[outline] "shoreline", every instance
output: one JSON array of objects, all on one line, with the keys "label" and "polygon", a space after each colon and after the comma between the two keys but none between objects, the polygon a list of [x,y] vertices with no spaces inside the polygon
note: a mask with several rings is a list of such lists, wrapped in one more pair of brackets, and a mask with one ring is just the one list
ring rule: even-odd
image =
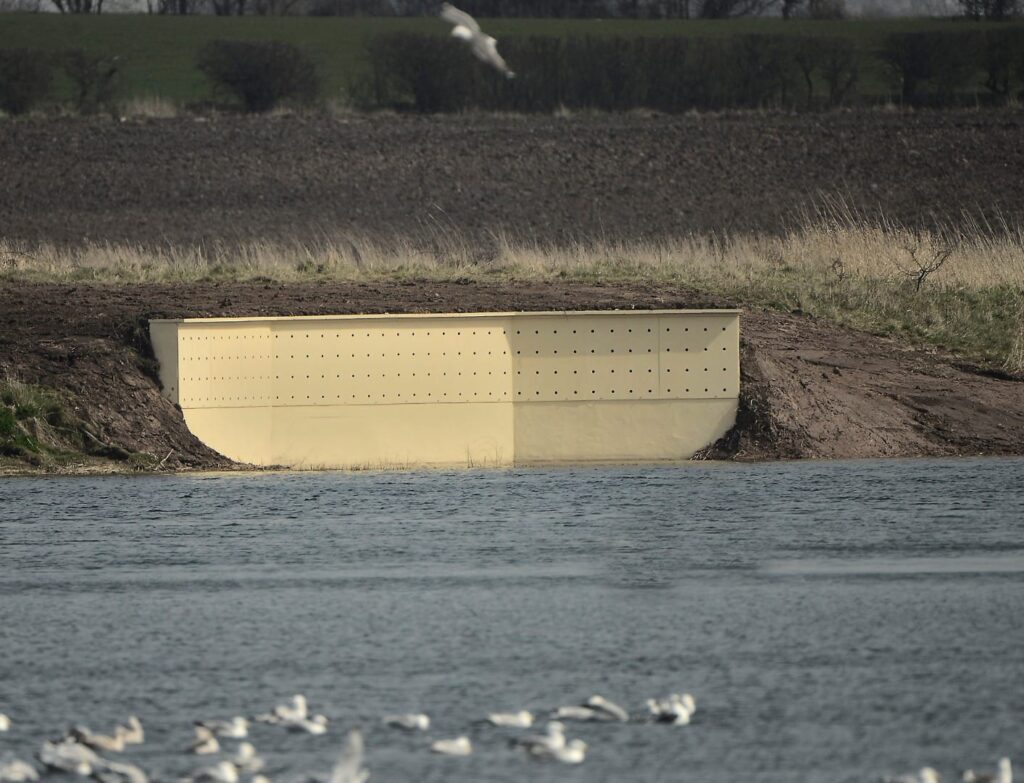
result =
[{"label": "shoreline", "polygon": [[[15,378],[27,388],[46,388],[66,403],[61,432],[88,431],[84,453],[93,452],[85,464],[65,452],[61,459],[16,466],[10,455],[0,461],[0,475],[79,475],[265,471],[232,463],[199,442],[186,428],[181,412],[161,395],[145,326],[150,317],[340,314],[362,312],[441,312],[724,307],[736,304],[695,291],[658,283],[611,284],[547,281],[490,282],[421,280],[372,282],[139,284],[124,286],[73,284],[9,283],[0,293],[0,308],[9,324],[0,341],[0,377]],[[806,315],[745,307],[741,316],[741,401],[736,427],[698,454],[700,458],[741,462],[810,459],[1024,455],[1024,378],[965,363],[963,357],[829,324]],[[54,454],[67,443],[53,442]],[[40,424],[40,439],[50,431]]]}]

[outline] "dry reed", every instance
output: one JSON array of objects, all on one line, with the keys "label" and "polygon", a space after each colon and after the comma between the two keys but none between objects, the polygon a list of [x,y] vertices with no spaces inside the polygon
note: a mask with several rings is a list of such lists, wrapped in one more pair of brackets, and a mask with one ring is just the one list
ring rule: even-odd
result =
[{"label": "dry reed", "polygon": [[791,229],[779,235],[693,235],[658,241],[596,241],[543,246],[492,234],[484,241],[471,240],[457,231],[436,227],[415,238],[338,237],[309,242],[256,241],[240,244],[211,244],[154,249],[128,244],[92,244],[71,248],[45,244],[26,246],[0,240],[0,279],[35,281],[94,281],[100,283],[191,282],[213,280],[270,280],[279,281],[396,279],[555,280],[676,285],[710,291],[748,305],[802,311],[849,326],[940,346],[1020,374],[1024,369],[1024,227],[1003,221],[995,225],[966,217],[955,225],[921,230],[858,214],[834,201],[797,221]]}]

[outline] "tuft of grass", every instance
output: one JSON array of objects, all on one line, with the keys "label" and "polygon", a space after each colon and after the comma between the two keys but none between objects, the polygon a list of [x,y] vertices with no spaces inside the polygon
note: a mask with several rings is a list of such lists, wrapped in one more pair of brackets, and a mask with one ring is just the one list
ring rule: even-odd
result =
[{"label": "tuft of grass", "polygon": [[431,226],[419,237],[386,239],[340,235],[308,243],[257,241],[235,245],[217,244],[150,249],[133,245],[93,244],[72,248],[43,245],[27,247],[0,240],[0,280],[88,282],[116,284],[273,280],[281,282],[391,280],[465,280],[513,283],[518,280],[555,280],[617,284],[675,285],[706,291],[748,306],[803,312],[845,326],[896,337],[914,345],[935,345],[979,362],[1017,372],[1024,372],[1024,227],[1003,222],[993,225],[965,217],[956,224],[923,231],[852,211],[841,201],[831,201],[794,221],[790,229],[779,235],[690,235],[660,241],[583,241],[544,246],[493,234],[475,241],[446,225]]},{"label": "tuft of grass", "polygon": [[103,443],[86,423],[72,413],[70,403],[64,396],[52,389],[8,378],[0,382],[0,459],[0,468],[10,464],[9,460],[37,467],[53,468],[87,462],[95,456],[123,461],[132,469],[151,469],[156,461],[151,455],[131,454],[117,447]]},{"label": "tuft of grass", "polygon": [[1019,375],[1024,376],[1024,309],[1022,309],[1019,314],[1017,319],[1015,333],[1005,360],[1002,367],[1008,372]]},{"label": "tuft of grass", "polygon": [[130,98],[122,102],[118,108],[118,112],[121,117],[132,119],[165,119],[178,117],[180,113],[180,107],[170,99],[152,95],[138,95]]}]

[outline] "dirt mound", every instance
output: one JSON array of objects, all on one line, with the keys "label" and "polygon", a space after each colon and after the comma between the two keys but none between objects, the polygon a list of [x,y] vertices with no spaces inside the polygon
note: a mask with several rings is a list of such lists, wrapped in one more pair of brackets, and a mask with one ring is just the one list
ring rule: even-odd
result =
[{"label": "dirt mound", "polygon": [[[290,285],[271,283],[109,286],[8,283],[0,292],[0,375],[58,390],[71,398],[75,412],[103,442],[132,453],[145,453],[167,470],[229,468],[232,464],[197,441],[186,429],[179,410],[160,395],[153,360],[148,351],[146,319],[155,317],[535,310],[686,308],[730,305],[684,289],[536,283],[502,285],[417,281],[403,283]],[[785,458],[911,456],[974,454],[1024,454],[1024,382],[965,371],[952,357],[903,348],[895,342],[818,323],[806,317],[748,310],[741,318],[743,395],[738,427],[704,456],[750,460]]]},{"label": "dirt mound", "polygon": [[741,360],[742,406],[735,429],[705,453],[705,457],[738,459],[851,458],[1024,454],[1024,380],[965,366],[950,355],[905,347],[896,341],[843,329],[800,316],[771,312],[745,311],[740,322],[744,338]]},{"label": "dirt mound", "polygon": [[963,112],[917,113],[851,112],[819,115],[747,114],[676,116],[604,115],[566,118],[501,116],[221,117],[117,121],[102,118],[4,121],[0,141],[5,181],[0,189],[0,228],[3,238],[78,243],[82,241],[164,243],[227,242],[264,238],[309,241],[343,232],[424,237],[454,230],[485,243],[497,232],[543,242],[582,238],[615,241],[734,230],[779,231],[795,213],[824,196],[841,195],[853,206],[912,224],[931,224],[939,217],[959,218],[964,210],[1015,219],[1024,218],[1024,113]]}]

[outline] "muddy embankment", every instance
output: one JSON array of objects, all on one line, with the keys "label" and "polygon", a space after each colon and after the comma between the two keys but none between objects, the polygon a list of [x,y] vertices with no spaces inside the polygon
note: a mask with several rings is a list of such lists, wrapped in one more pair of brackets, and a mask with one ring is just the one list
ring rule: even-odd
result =
[{"label": "muddy embankment", "polygon": [[[627,241],[675,237],[692,232],[779,231],[823,195],[913,225],[973,215],[1024,219],[1024,112],[1012,112],[837,113],[825,115],[580,116],[576,117],[184,117],[164,120],[36,119],[0,122],[0,238],[15,250],[40,242],[181,245],[273,239],[308,243],[339,234],[440,240],[452,233],[480,246],[482,259],[497,234],[546,244],[574,238]],[[694,306],[708,301],[685,290],[533,283],[479,284],[428,283],[283,285],[274,283],[98,286],[38,284],[0,281],[0,377],[53,388],[66,395],[99,452],[149,454],[140,464],[170,469],[228,467],[189,434],[178,411],[159,394],[152,357],[146,355],[146,317]],[[707,454],[746,459],[1024,453],[1024,383],[971,371],[945,356],[783,313],[748,311],[743,315],[743,400],[738,428]]]},{"label": "muddy embankment", "polygon": [[[233,467],[190,435],[178,409],[160,395],[153,359],[147,354],[146,319],[156,317],[320,314],[694,307],[726,304],[686,290],[537,283],[502,285],[417,282],[286,285],[274,283],[107,286],[52,284],[6,284],[0,292],[0,375],[62,390],[70,398],[74,411],[103,442],[130,453],[145,453],[163,469],[216,469]],[[742,407],[736,429],[702,456],[743,460],[968,455],[1024,454],[1024,382],[975,371],[940,353],[908,349],[888,339],[844,330],[798,315],[746,310],[742,317]],[[93,468],[124,469],[123,461],[95,458]]]}]

